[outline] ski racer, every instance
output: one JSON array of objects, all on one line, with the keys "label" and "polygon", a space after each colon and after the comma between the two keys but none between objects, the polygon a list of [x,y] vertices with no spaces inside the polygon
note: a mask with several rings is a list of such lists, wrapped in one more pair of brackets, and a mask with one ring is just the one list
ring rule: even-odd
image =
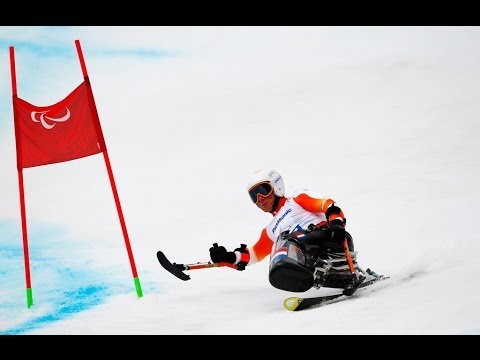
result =
[{"label": "ski racer", "polygon": [[273,287],[288,291],[303,292],[314,286],[349,288],[359,281],[363,271],[357,266],[352,236],[345,230],[346,220],[343,211],[332,199],[311,197],[307,191],[299,191],[291,196],[286,196],[284,181],[281,175],[274,169],[263,169],[253,174],[247,185],[248,194],[252,202],[263,211],[272,214],[273,218],[261,232],[259,239],[252,245],[248,247],[244,244],[232,251],[227,251],[225,247],[215,243],[209,250],[212,263],[225,262],[235,265],[237,270],[245,270],[245,267],[255,264],[270,255],[269,281]]}]

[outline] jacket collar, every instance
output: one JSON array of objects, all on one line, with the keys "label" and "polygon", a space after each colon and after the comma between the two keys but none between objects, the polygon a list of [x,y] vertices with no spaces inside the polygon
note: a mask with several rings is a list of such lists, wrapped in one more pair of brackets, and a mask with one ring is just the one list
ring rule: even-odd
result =
[{"label": "jacket collar", "polygon": [[278,198],[278,200],[277,204],[275,208],[271,213],[274,217],[278,212],[281,208],[282,208],[285,203],[287,199],[287,198],[283,196],[283,197]]}]

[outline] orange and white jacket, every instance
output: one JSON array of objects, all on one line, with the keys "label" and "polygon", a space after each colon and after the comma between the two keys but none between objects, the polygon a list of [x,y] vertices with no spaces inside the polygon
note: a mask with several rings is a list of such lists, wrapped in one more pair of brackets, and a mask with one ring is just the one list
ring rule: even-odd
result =
[{"label": "orange and white jacket", "polygon": [[[314,224],[318,226],[326,224],[336,219],[340,220],[344,222],[344,213],[338,208],[339,211],[332,212],[327,220],[326,214],[328,208],[334,205],[334,200],[327,198],[316,198],[312,197],[305,192],[299,192],[295,195],[290,197],[282,197],[279,202],[275,210],[272,212],[273,218],[267,226],[262,231],[260,237],[256,243],[252,246],[247,247],[248,254],[242,254],[242,260],[245,259],[245,255],[249,256],[248,265],[251,265],[264,259],[271,251],[273,245],[280,234],[287,230],[291,233],[300,230],[306,230],[310,224]],[[240,252],[237,255],[237,262],[240,261]]]}]

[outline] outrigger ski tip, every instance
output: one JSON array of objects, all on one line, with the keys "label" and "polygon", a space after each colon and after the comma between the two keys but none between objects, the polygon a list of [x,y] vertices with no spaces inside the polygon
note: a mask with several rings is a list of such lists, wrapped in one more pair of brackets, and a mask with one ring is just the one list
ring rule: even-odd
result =
[{"label": "outrigger ski tip", "polygon": [[168,271],[180,279],[185,281],[190,280],[190,276],[184,273],[181,268],[185,269],[183,265],[179,264],[171,263],[166,257],[162,251],[158,251],[157,254],[157,258],[160,264]]},{"label": "outrigger ski tip", "polygon": [[190,276],[184,273],[185,271],[210,268],[227,267],[237,269],[237,266],[233,264],[225,262],[214,263],[210,261],[204,262],[200,262],[188,264],[179,264],[170,262],[162,251],[157,251],[157,258],[161,265],[165,269],[180,279],[185,281],[190,280]]}]

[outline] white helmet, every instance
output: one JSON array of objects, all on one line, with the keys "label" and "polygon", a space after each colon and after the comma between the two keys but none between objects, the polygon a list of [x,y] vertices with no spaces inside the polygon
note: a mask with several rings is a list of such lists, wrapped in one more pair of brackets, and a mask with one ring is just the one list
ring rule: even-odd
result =
[{"label": "white helmet", "polygon": [[247,185],[247,192],[255,185],[264,182],[268,182],[272,187],[276,196],[280,197],[284,196],[285,192],[285,188],[283,179],[281,175],[277,171],[273,169],[268,168],[258,171],[252,175]]}]

